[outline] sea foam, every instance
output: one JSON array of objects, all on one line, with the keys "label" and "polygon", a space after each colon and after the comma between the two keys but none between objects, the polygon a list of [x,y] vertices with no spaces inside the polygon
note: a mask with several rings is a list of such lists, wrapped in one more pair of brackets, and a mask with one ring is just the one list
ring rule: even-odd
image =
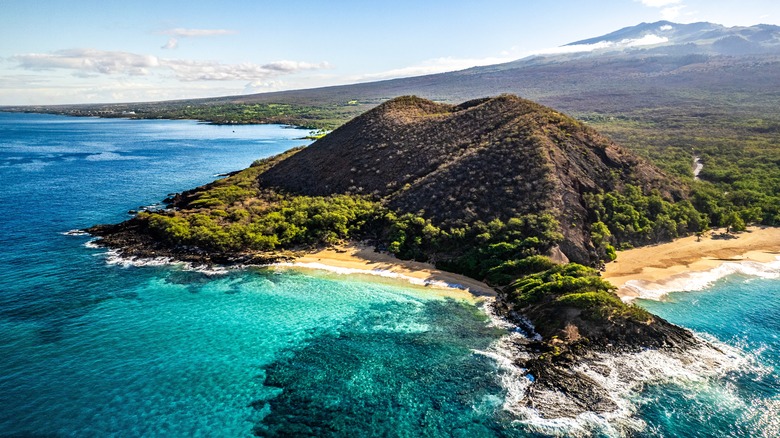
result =
[{"label": "sea foam", "polygon": [[60,234],[68,236],[86,236],[91,235],[85,231],[78,229],[72,229],[65,232],[60,233]]},{"label": "sea foam", "polygon": [[[512,399],[520,402],[506,406],[529,431],[557,436],[591,436],[595,434],[605,436],[625,436],[646,430],[647,424],[637,416],[636,399],[643,387],[650,384],[675,384],[684,388],[706,385],[730,372],[752,369],[761,372],[765,372],[752,357],[737,349],[711,340],[698,348],[683,352],[675,352],[656,350],[646,350],[641,352],[616,354],[598,353],[588,361],[581,362],[574,370],[592,379],[600,386],[606,390],[617,409],[607,413],[585,412],[571,418],[544,418],[535,410],[526,406],[523,399],[513,395]],[[566,394],[550,391],[535,402],[558,406],[567,403]]]},{"label": "sea foam", "polygon": [[[231,269],[223,266],[205,265],[199,265],[188,262],[179,261],[169,257],[164,257],[146,258],[127,256],[122,255],[118,250],[111,249],[99,255],[105,256],[106,260],[106,264],[119,266],[124,268],[135,267],[148,267],[175,266],[183,270],[198,272],[208,276],[214,276],[227,274]],[[96,248],[101,248],[91,241],[85,244],[85,246]]]},{"label": "sea foam", "polygon": [[725,262],[713,269],[706,271],[685,273],[661,282],[650,282],[643,280],[631,280],[625,283],[624,287],[636,293],[638,297],[625,297],[624,300],[632,300],[638,298],[653,300],[659,300],[669,293],[674,292],[683,292],[703,290],[722,278],[732,275],[741,275],[751,277],[770,279],[780,278],[780,256],[774,261],[764,263],[748,261]]},{"label": "sea foam", "polygon": [[422,279],[384,269],[364,269],[340,267],[331,266],[326,264],[313,262],[309,263],[287,262],[281,262],[265,265],[268,267],[318,269],[341,275],[369,275],[402,280],[414,285],[432,287],[448,288],[464,290],[470,290],[467,286],[455,283],[451,283],[437,280]]},{"label": "sea foam", "polygon": [[[682,352],[647,349],[639,352],[613,354],[609,353],[596,353],[572,369],[590,378],[605,390],[617,408],[613,411],[604,413],[584,412],[572,417],[545,418],[535,409],[527,405],[527,394],[535,378],[518,364],[532,357],[525,346],[531,340],[525,332],[496,313],[494,299],[488,299],[483,304],[483,309],[490,318],[490,324],[508,330],[508,334],[483,351],[473,352],[495,360],[499,382],[506,391],[502,409],[514,417],[514,421],[526,431],[553,436],[586,437],[594,435],[616,437],[629,435],[646,430],[647,425],[637,414],[636,397],[647,384],[674,384],[686,387],[705,385],[732,372],[752,371],[757,374],[765,374],[773,371],[761,365],[755,353],[747,353],[738,348],[727,345],[706,334],[694,333],[702,342],[698,348]],[[535,405],[561,406],[571,403],[566,394],[556,391],[538,392],[541,396],[534,399]]]}]

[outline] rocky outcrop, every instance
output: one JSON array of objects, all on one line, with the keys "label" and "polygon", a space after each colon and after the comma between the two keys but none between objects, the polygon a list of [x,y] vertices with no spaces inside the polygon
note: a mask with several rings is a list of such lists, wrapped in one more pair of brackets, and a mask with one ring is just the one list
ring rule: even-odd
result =
[{"label": "rocky outcrop", "polygon": [[172,261],[182,262],[205,266],[221,265],[225,266],[246,265],[264,265],[280,262],[290,261],[301,255],[292,251],[260,252],[224,252],[208,251],[195,247],[172,246],[156,238],[148,228],[148,221],[135,218],[118,224],[98,225],[82,230],[101,239],[94,241],[96,245],[116,250],[123,258],[132,259],[156,259],[163,258]]}]

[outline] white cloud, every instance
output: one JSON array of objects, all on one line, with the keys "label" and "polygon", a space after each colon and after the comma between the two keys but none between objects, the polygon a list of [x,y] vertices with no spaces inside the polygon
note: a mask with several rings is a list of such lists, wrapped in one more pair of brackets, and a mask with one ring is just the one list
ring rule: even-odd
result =
[{"label": "white cloud", "polygon": [[651,7],[658,7],[658,8],[673,4],[677,4],[681,2],[681,0],[641,0],[641,3],[646,6]]},{"label": "white cloud", "polygon": [[476,58],[463,58],[444,57],[427,60],[416,65],[375,73],[371,73],[353,77],[348,79],[356,81],[377,80],[425,75],[460,70],[478,66],[489,65],[509,62],[518,58],[516,57],[498,57]]},{"label": "white cloud", "polygon": [[171,37],[166,44],[161,47],[163,49],[174,49],[178,47],[178,40],[175,38]]},{"label": "white cloud", "polygon": [[214,36],[236,34],[236,31],[224,29],[198,29],[176,28],[161,31],[160,34],[170,35],[173,37],[197,37]]},{"label": "white cloud", "polygon": [[324,69],[330,66],[325,62],[317,64],[291,61],[279,61],[261,65],[251,63],[231,64],[224,64],[216,62],[168,59],[170,60],[162,60],[163,65],[173,71],[178,79],[184,81],[218,81],[233,80],[254,81],[284,74],[292,74],[300,71]]},{"label": "white cloud", "polygon": [[528,54],[531,55],[552,55],[572,53],[577,53],[590,52],[605,49],[614,49],[618,50],[622,48],[631,47],[635,47],[659,44],[668,42],[668,38],[650,34],[637,39],[625,39],[618,42],[602,41],[592,44],[570,45],[538,50]]},{"label": "white cloud", "polygon": [[623,40],[618,44],[624,45],[628,47],[634,47],[660,44],[668,42],[670,40],[666,37],[662,37],[652,34],[648,34],[639,39],[627,40]]},{"label": "white cloud", "polygon": [[[659,8],[661,17],[664,20],[673,20],[677,18],[681,15],[681,11],[686,7],[681,0],[639,0],[643,5],[648,7]],[[667,30],[662,28],[661,30]]]},{"label": "white cloud", "polygon": [[659,30],[664,31],[668,31],[673,29],[673,26],[669,25],[664,25],[660,27]]},{"label": "white cloud", "polygon": [[149,69],[159,67],[160,63],[157,57],[149,55],[142,55],[117,51],[101,51],[93,49],[71,49],[58,51],[51,53],[33,53],[14,56],[10,59],[19,63],[19,67],[29,70],[40,70],[65,69],[83,72],[90,72],[108,74],[145,75],[149,73]]},{"label": "white cloud", "polygon": [[293,72],[303,70],[315,70],[332,68],[327,62],[315,63],[317,64],[312,63],[284,60],[281,61],[272,62],[261,66],[265,69],[275,71],[287,73],[288,72]]},{"label": "white cloud", "polygon": [[331,68],[327,62],[313,63],[283,60],[260,65],[252,63],[224,64],[213,61],[205,61],[159,58],[152,55],[144,55],[115,51],[103,51],[92,49],[71,49],[42,54],[37,53],[18,55],[11,57],[22,69],[35,71],[61,69],[70,70],[78,77],[92,74],[138,76],[145,76],[154,72],[171,72],[179,81],[227,81],[231,80],[252,81],[263,80],[277,76],[293,74],[302,71]]}]

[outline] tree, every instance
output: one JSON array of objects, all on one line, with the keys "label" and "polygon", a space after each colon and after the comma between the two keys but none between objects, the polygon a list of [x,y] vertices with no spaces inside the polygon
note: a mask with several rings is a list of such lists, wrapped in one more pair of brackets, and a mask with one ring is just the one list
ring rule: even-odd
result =
[{"label": "tree", "polygon": [[727,228],[727,232],[737,232],[746,230],[746,226],[744,221],[741,217],[737,212],[732,210],[726,215],[724,224]]}]

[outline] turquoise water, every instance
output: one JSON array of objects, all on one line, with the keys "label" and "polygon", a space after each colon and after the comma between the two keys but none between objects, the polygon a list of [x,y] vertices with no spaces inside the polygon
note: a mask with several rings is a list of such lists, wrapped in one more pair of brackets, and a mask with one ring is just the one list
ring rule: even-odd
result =
[{"label": "turquoise water", "polygon": [[735,275],[718,281],[708,289],[699,291],[672,293],[663,301],[640,301],[640,305],[672,322],[692,329],[710,338],[736,348],[751,360],[750,366],[729,373],[717,380],[676,385],[652,386],[645,391],[639,401],[639,414],[666,436],[716,436],[715,431],[723,432],[719,436],[749,437],[753,436],[780,437],[780,282],[776,279],[757,278]]},{"label": "turquoise water", "polygon": [[486,436],[609,435],[666,436],[778,436],[778,379],[778,281],[731,278],[706,291],[671,295],[669,302],[641,302],[650,310],[732,347],[746,360],[741,369],[695,381],[679,380],[652,383],[628,396],[638,426],[627,428],[587,420],[573,428],[564,424],[540,426],[523,409],[504,409],[507,398],[512,396],[506,370],[496,362],[496,343],[508,332],[492,325],[478,305],[430,295],[424,289],[352,276],[284,270],[251,269],[212,275],[178,266],[127,266],[111,263],[106,251],[85,246],[90,237],[64,235],[69,230],[124,220],[128,210],[159,202],[165,195],[211,181],[217,174],[244,168],[254,160],[300,145],[305,132],[278,126],[215,126],[186,121],[138,121],[0,113],[0,436]]}]

